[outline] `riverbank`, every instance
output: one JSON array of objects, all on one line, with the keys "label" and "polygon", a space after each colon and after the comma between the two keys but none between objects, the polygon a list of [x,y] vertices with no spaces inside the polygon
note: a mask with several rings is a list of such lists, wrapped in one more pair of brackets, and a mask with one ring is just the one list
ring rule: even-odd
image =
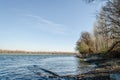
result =
[{"label": "riverbank", "polygon": [[[107,80],[119,80],[120,78],[120,57],[119,59],[120,55],[120,52],[110,52],[112,53],[104,54],[101,53],[97,54],[91,54],[86,56],[86,54],[84,59],[84,57],[80,57],[83,58],[80,60],[91,64],[95,64],[96,66],[96,68],[86,73],[81,74],[74,76],[82,80],[104,80],[102,79]],[[77,57],[79,57],[78,55]]]},{"label": "riverbank", "polygon": [[[93,80],[104,80],[102,79],[107,80],[112,80],[114,78],[114,80],[119,80],[117,78],[119,77],[120,79],[120,59],[105,59],[107,60],[93,62],[89,62],[92,64],[96,64],[97,65],[96,68],[86,73],[78,75],[76,75],[76,77],[81,78],[82,78],[82,80],[89,78]],[[112,75],[116,75],[116,74],[119,76],[113,77]]]},{"label": "riverbank", "polygon": [[[70,80],[68,79],[73,80],[119,80],[120,78],[120,59],[118,58],[119,59],[115,58],[113,58],[109,59],[111,58],[108,59],[98,58],[94,56],[93,56],[86,58],[82,59],[81,63],[82,62],[83,62],[96,65],[95,68],[94,68],[87,72],[81,74],[73,75],[69,75],[61,76],[56,73],[53,72],[48,70],[47,73],[48,71],[51,75],[51,72],[55,74],[52,74],[52,76],[48,76],[48,78],[52,80],[52,79],[59,80],[57,79],[63,80],[61,79]],[[39,76],[41,76],[40,74]]]},{"label": "riverbank", "polygon": [[[68,79],[73,80],[119,80],[120,78],[120,59],[108,59],[101,61],[101,62],[97,60],[96,62],[90,62],[90,64],[96,64],[96,67],[90,71],[88,71],[88,72],[76,75],[71,75],[59,76],[53,75],[55,76],[49,76],[50,80],[51,78],[58,79],[58,78],[61,79],[70,80]],[[83,61],[86,62],[86,61],[87,60]],[[88,60],[87,62],[89,63]]]}]

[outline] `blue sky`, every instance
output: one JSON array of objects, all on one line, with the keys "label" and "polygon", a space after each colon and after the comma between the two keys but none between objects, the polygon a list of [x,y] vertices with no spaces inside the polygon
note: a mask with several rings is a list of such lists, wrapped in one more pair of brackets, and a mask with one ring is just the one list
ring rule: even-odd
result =
[{"label": "blue sky", "polygon": [[41,51],[74,51],[76,42],[79,38],[82,31],[87,31],[92,32],[92,28],[96,18],[95,15],[96,15],[96,11],[100,9],[101,5],[102,4],[91,3],[93,4],[87,4],[82,0],[0,0],[0,49],[24,50]]}]

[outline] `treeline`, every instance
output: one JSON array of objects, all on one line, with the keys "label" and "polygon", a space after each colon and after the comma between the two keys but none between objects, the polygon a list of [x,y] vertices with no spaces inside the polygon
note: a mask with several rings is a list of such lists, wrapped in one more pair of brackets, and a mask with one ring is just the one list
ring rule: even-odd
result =
[{"label": "treeline", "polygon": [[20,53],[25,54],[23,53],[28,54],[75,54],[75,52],[65,52],[61,51],[63,52],[59,51],[32,51],[20,50],[6,50],[0,49],[0,53],[4,53],[2,54],[7,53],[12,53],[16,54]]},{"label": "treeline", "polygon": [[93,34],[92,34],[88,32],[82,32],[79,40],[77,41],[76,50],[80,52],[81,53],[106,53],[115,52],[120,53],[120,0],[108,0],[104,6],[102,8],[100,12],[97,16],[97,18],[95,24],[92,26],[94,27]]},{"label": "treeline", "polygon": [[6,50],[0,49],[0,53],[31,53],[29,51],[17,50]]}]

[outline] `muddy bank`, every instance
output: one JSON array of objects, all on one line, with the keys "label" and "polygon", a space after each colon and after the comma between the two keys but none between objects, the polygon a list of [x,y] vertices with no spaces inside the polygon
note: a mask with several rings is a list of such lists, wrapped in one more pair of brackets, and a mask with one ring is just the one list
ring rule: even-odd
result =
[{"label": "muddy bank", "polygon": [[[96,64],[96,67],[92,70],[88,72],[82,74],[74,75],[60,76],[58,77],[63,78],[66,80],[66,79],[70,80],[68,79],[77,80],[119,80],[120,78],[120,59],[112,59],[114,58],[108,59],[103,59],[101,58],[97,59],[93,58],[95,59],[85,59],[81,61],[87,62],[91,64]],[[53,75],[52,77],[54,77]]]},{"label": "muddy bank", "polygon": [[93,58],[95,59],[90,59],[86,60],[86,58],[84,61],[89,63],[92,64],[96,64],[96,68],[86,73],[81,74],[73,76],[80,80],[119,80],[120,78],[120,59],[112,59],[114,58],[109,59],[105,59],[99,58],[97,59]]},{"label": "muddy bank", "polygon": [[105,58],[102,62],[102,59],[96,60],[96,62],[92,61],[94,62],[89,61],[91,59],[87,60],[87,61],[85,60],[84,62],[87,62],[91,64],[96,64],[96,67],[90,71],[82,74],[75,75],[71,75],[59,76],[59,75],[55,73],[54,72],[54,75],[52,71],[46,71],[49,72],[51,74],[52,72],[52,75],[47,77],[50,79],[53,79],[58,80],[56,79],[63,80],[119,80],[120,78],[120,59],[106,59],[105,61]]}]

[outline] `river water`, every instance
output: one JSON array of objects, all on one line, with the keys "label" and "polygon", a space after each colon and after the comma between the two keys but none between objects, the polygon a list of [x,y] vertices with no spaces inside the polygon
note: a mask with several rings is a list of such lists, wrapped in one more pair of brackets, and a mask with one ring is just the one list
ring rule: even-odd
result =
[{"label": "river water", "polygon": [[[92,65],[83,62],[79,62],[81,61],[73,55],[51,55],[43,54],[41,55],[0,55],[0,80],[49,80],[51,79],[47,76],[50,76],[54,74],[49,73],[49,71],[57,74],[61,76],[70,75],[74,75],[84,73],[89,71],[95,67],[96,66]],[[68,80],[66,79],[57,79],[60,80]],[[52,78],[51,80],[53,80]]]}]

